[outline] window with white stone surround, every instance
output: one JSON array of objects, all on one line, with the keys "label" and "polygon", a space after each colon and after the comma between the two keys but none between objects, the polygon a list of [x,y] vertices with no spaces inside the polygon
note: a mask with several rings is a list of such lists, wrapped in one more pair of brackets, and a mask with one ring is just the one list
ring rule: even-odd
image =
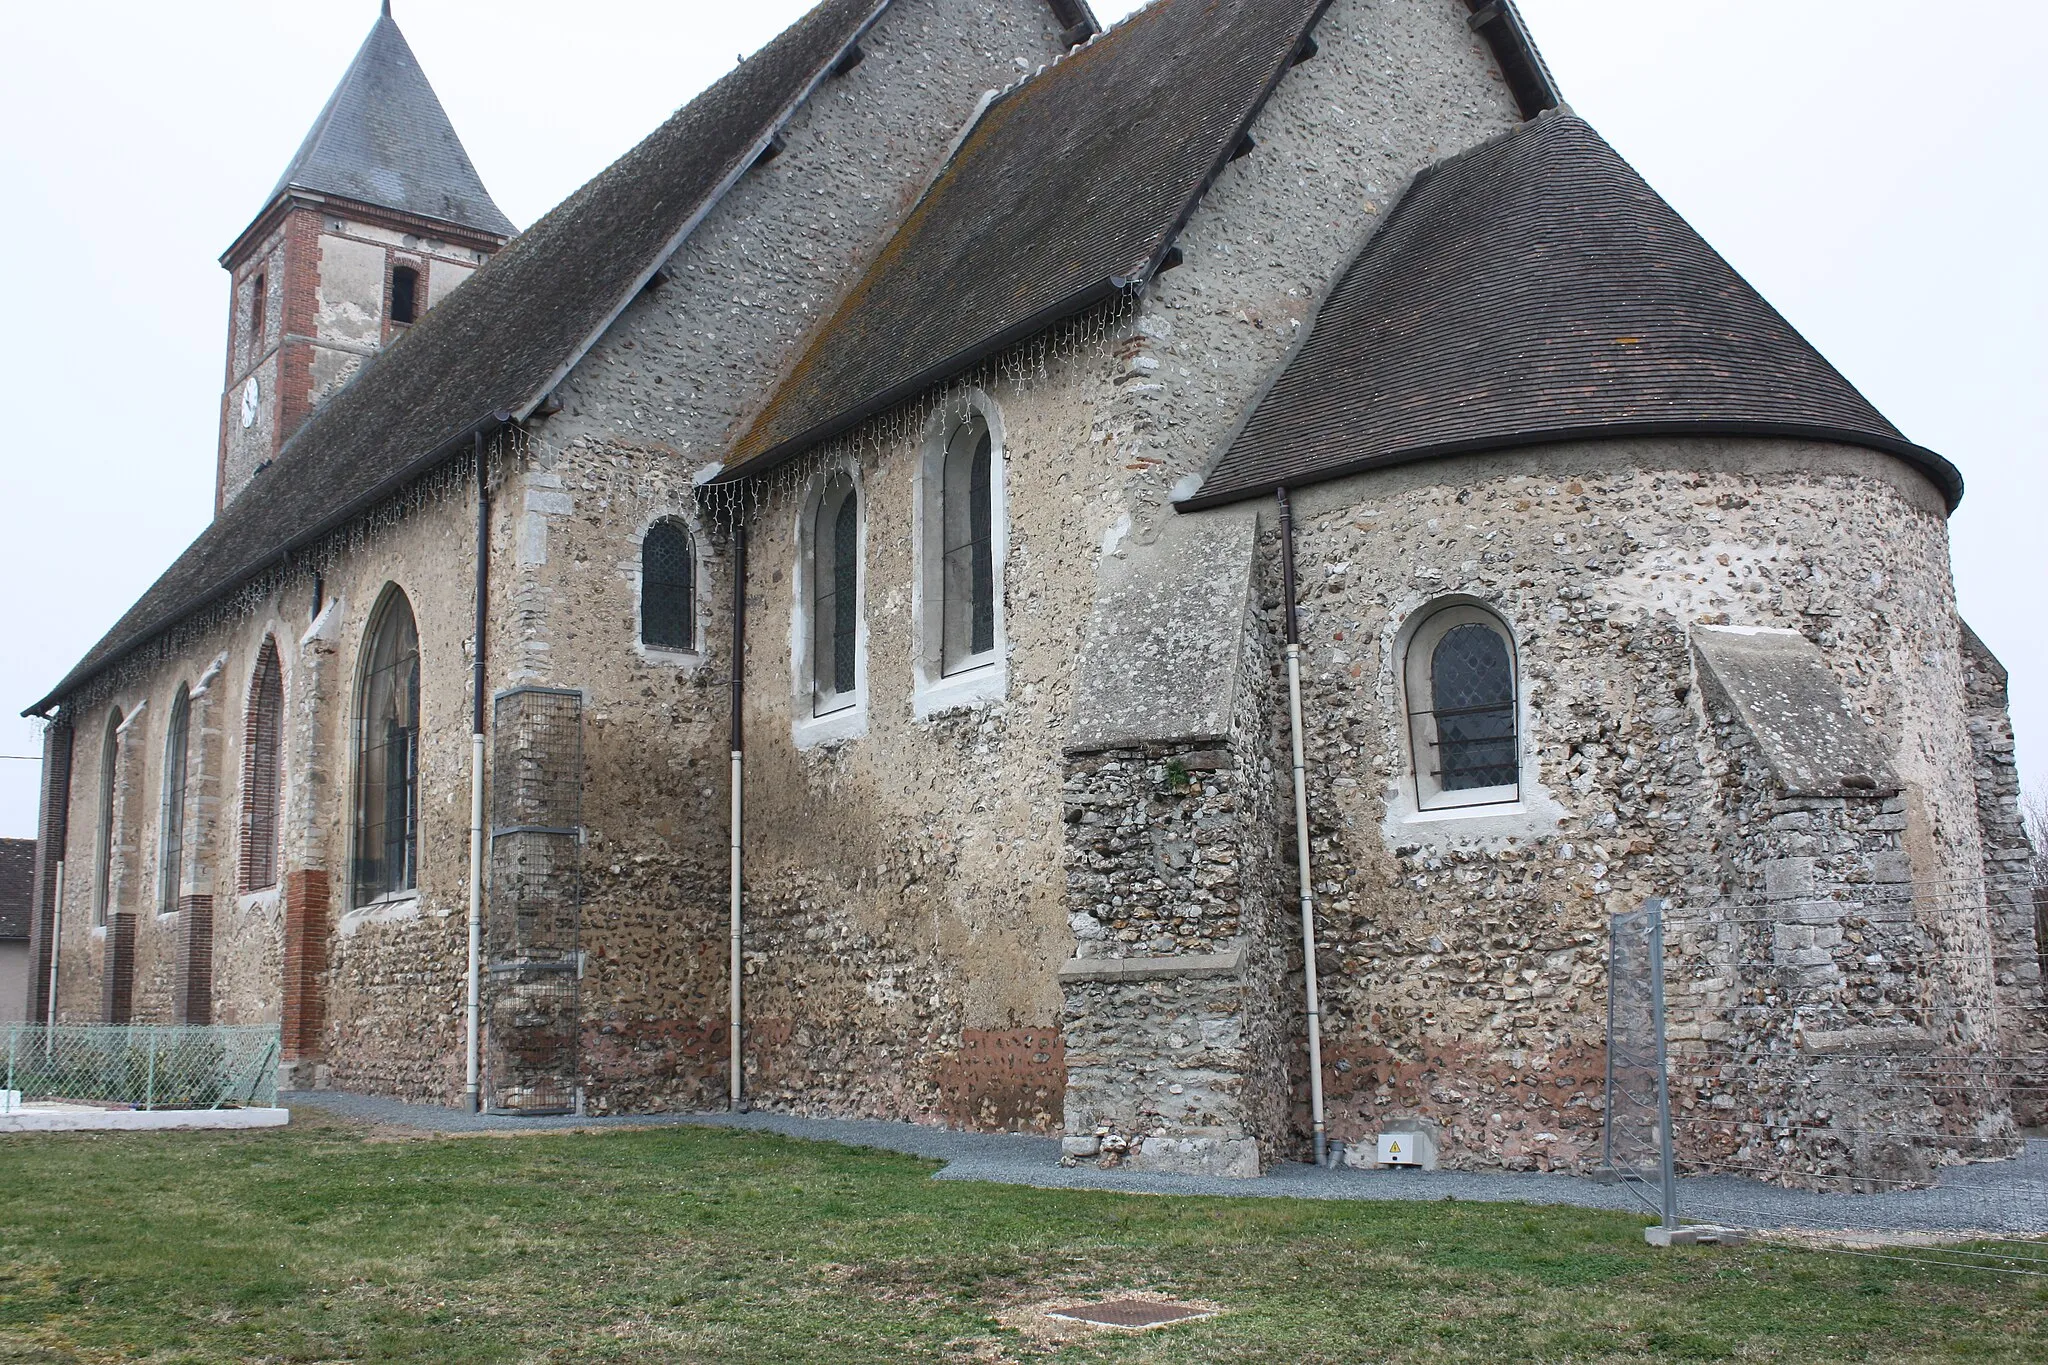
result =
[{"label": "window with white stone surround", "polygon": [[917,560],[913,589],[915,714],[921,717],[1003,697],[1006,686],[1006,655],[1003,622],[1004,558],[1007,546],[1000,409],[984,395],[972,390],[947,403],[933,418],[915,476],[913,538]]},{"label": "window with white stone surround", "polygon": [[800,511],[797,528],[798,555],[791,647],[793,669],[795,738],[801,747],[855,737],[865,732],[867,708],[867,636],[864,615],[866,521],[862,490],[854,468],[841,466],[822,471]]},{"label": "window with white stone surround", "polygon": [[1520,798],[1520,757],[1518,673],[1515,644],[1505,622],[1484,607],[1461,601],[1429,609],[1409,635],[1402,669],[1417,811],[1512,803]]}]

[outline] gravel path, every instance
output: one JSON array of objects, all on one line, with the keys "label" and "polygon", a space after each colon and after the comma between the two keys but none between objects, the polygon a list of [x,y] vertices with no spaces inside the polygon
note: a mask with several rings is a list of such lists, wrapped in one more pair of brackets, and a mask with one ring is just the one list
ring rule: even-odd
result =
[{"label": "gravel path", "polygon": [[[471,1115],[458,1110],[331,1091],[281,1093],[279,1103],[356,1119],[441,1133],[531,1131],[682,1124],[742,1129],[900,1152],[947,1163],[934,1178],[1127,1193],[1381,1200],[1460,1200],[1564,1205],[1645,1212],[1642,1202],[1627,1189],[1562,1174],[1337,1170],[1288,1163],[1252,1180],[1164,1175],[1089,1166],[1060,1167],[1058,1140],[1028,1136],[957,1132],[902,1122],[805,1118],[783,1114],[710,1112],[590,1117],[526,1117]],[[2034,1139],[2016,1160],[1950,1168],[1935,1188],[1874,1195],[1834,1195],[1790,1190],[1733,1176],[1681,1178],[1679,1208],[1685,1220],[1756,1229],[1794,1228],[1898,1233],[1971,1231],[2010,1235],[2048,1233],[2048,1140]]]}]

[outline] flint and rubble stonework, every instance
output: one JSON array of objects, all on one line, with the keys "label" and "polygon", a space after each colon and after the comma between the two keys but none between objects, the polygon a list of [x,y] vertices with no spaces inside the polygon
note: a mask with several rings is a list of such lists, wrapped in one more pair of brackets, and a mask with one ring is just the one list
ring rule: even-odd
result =
[{"label": "flint and rubble stonework", "polygon": [[[1170,507],[1286,355],[1340,269],[1418,169],[1514,125],[1516,112],[1462,5],[1337,0],[1253,127],[1257,150],[1225,167],[1179,238],[1184,263],[1044,356],[1029,346],[934,399],[882,416],[748,491],[742,717],[746,747],[745,1089],[762,1108],[1061,1134],[1074,1158],[1238,1175],[1305,1154],[1309,1127],[1277,535],[1269,507],[1179,516]],[[1587,1171],[1599,1157],[1608,915],[1667,898],[1671,1037],[1686,1160],[1805,1182],[1923,1180],[1942,1161],[2009,1152],[2015,1114],[1983,1064],[2043,1037],[2038,963],[2029,953],[2002,676],[1956,620],[1941,497],[1903,462],[1859,448],[1758,438],[1576,443],[1403,466],[1296,491],[1304,719],[1331,1134],[1358,1147],[1388,1128],[1434,1131],[1444,1166]],[[734,540],[696,490],[822,310],[921,191],[982,95],[1062,50],[1041,0],[899,0],[787,126],[781,154],[747,173],[556,389],[561,409],[491,448],[488,623],[473,640],[474,486],[455,478],[328,546],[296,577],[115,670],[74,713],[59,1017],[281,1023],[291,1080],[447,1103],[462,1093],[471,667],[481,643],[490,690],[531,683],[581,691],[584,747],[580,1083],[593,1113],[720,1105],[726,1092],[726,877]],[[969,393],[993,415],[1004,494],[1000,695],[934,711],[922,683],[917,483],[953,405]],[[1399,650],[1418,612],[1446,600],[1484,604],[1516,643],[1528,782],[1514,811],[1417,816]],[[417,892],[366,906],[351,902],[352,712],[370,615],[392,586],[407,594],[421,638],[420,855]],[[1702,629],[1796,631],[1884,757],[1885,781],[1822,795],[1794,789],[1701,658]],[[821,740],[797,669],[806,495],[836,470],[856,477],[863,511],[861,708]],[[245,892],[235,884],[250,683],[267,637],[283,670],[285,709],[278,885]],[[1182,567],[1223,614],[1142,631],[1090,662],[1090,621],[1147,562],[1192,544],[1241,548]],[[697,552],[696,647],[653,651],[638,643],[641,537],[662,517],[689,525]],[[159,917],[153,894],[165,716],[180,683],[193,688],[185,866],[177,913]],[[91,927],[100,743],[120,708],[110,927]],[[388,337],[336,293],[268,305],[269,330],[298,317]],[[1121,680],[1125,729],[1076,743],[1076,717],[1104,676]],[[1923,1060],[1950,1068],[1941,1087],[1869,1083]]]}]

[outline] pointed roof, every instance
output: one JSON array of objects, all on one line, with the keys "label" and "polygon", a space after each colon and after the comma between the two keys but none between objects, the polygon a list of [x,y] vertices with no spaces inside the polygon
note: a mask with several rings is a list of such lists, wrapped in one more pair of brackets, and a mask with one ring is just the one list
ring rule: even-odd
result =
[{"label": "pointed roof", "polygon": [[320,405],[281,450],[47,696],[24,714],[43,714],[93,675],[389,497],[467,448],[471,434],[529,414],[554,389],[726,193],[768,149],[775,135],[866,33],[892,0],[821,0],[808,14],[713,84],[632,149],[494,255],[463,285],[365,363],[354,380]]},{"label": "pointed roof", "polygon": [[1149,278],[1295,58],[1330,0],[1158,0],[1005,93],[988,106],[930,188],[834,312],[814,328],[789,375],[735,445],[718,483],[751,477],[1019,341]]},{"label": "pointed roof", "polygon": [[388,3],[268,199],[271,204],[290,189],[332,195],[505,238],[516,230],[488,194],[437,96],[391,14]]},{"label": "pointed roof", "polygon": [[1562,107],[1419,175],[1331,292],[1309,331],[1182,510],[1193,510],[1365,470],[1432,457],[1568,440],[1665,434],[1778,436],[1850,443],[1894,454],[1924,473],[1954,507],[1962,495],[1962,476],[1946,459],[1907,440],[1586,123]]}]

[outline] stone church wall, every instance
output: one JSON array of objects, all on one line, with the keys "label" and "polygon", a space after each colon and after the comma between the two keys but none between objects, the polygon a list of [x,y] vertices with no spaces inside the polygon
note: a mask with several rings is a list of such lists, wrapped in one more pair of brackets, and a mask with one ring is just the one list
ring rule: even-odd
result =
[{"label": "stone church wall", "polygon": [[[563,412],[535,425],[530,455],[508,500],[520,524],[501,599],[514,615],[504,677],[586,691],[584,1067],[590,1106],[602,1112],[721,1102],[726,1091],[728,718],[732,565],[726,537],[702,516],[692,484],[787,365],[792,347],[926,184],[982,96],[1061,52],[1050,7],[1038,0],[966,6],[898,0],[863,40],[861,64],[826,80],[786,127],[783,151],[745,174],[559,388]],[[950,1033],[953,1070],[917,1093],[963,1122],[1045,1124],[1044,1072],[1058,1072],[1052,1010],[1024,1016],[993,1010],[991,1026]],[[771,989],[748,1011],[764,1076],[828,1076],[810,1102],[854,1107],[888,1065],[850,1022],[818,1040]],[[676,652],[639,645],[639,542],[660,516],[689,524],[698,550],[697,648]],[[816,927],[795,949],[809,977],[844,971],[864,990],[896,969],[904,983],[873,987],[877,1003],[908,991],[908,967],[841,926]],[[749,772],[750,829],[762,835],[750,904],[759,962],[788,960],[770,887],[775,851],[769,772]],[[755,550],[749,650],[783,658],[747,684],[788,697],[786,592],[771,591],[773,538]],[[898,1053],[926,1026],[905,1024],[894,1031]],[[954,726],[950,744],[972,744],[972,724]]]},{"label": "stone church wall", "polygon": [[[1398,468],[1303,490],[1297,495],[1315,851],[1324,900],[1322,935],[1331,1103],[1338,1137],[1366,1139],[1391,1117],[1426,1116],[1442,1126],[1447,1163],[1578,1169],[1597,1159],[1602,1071],[1606,915],[1669,897],[1674,1045],[1715,1057],[1733,1046],[1745,991],[1725,946],[1734,921],[1757,916],[1756,891],[1737,866],[1741,841],[1780,814],[1724,786],[1734,760],[1709,726],[1687,637],[1694,623],[1787,627],[1814,641],[1858,713],[1885,737],[1903,788],[1897,809],[1848,814],[1844,837],[1897,839],[1917,929],[1958,979],[1936,1002],[1931,961],[1907,967],[1929,1032],[1967,1040],[1988,1026],[1988,988],[1963,967],[1986,944],[1983,902],[1962,893],[1980,856],[1944,516],[1932,489],[1887,456],[1810,443],[1702,441],[1584,443]],[[1451,594],[1488,604],[1508,622],[1521,652],[1526,734],[1553,817],[1486,823],[1405,819],[1393,798],[1409,769],[1396,685],[1398,631],[1417,609]],[[1700,1074],[1674,1097],[1683,1121],[1720,1113],[1739,1078]]]}]

